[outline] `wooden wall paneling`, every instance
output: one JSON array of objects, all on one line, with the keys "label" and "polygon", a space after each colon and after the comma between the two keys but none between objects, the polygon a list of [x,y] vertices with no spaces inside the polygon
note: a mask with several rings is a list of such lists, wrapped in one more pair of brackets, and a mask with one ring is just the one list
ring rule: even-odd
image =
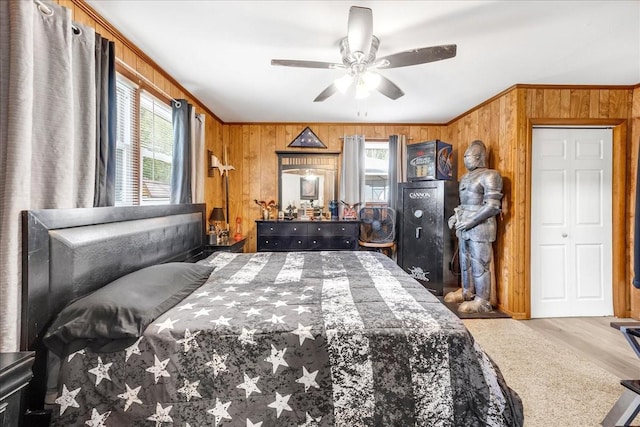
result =
[{"label": "wooden wall paneling", "polygon": [[229,217],[228,221],[230,225],[230,232],[231,236],[236,233],[235,225],[235,221],[237,217],[241,218],[242,233],[246,235],[246,219],[243,209],[246,204],[242,200],[243,171],[245,167],[243,160],[243,149],[241,137],[241,133],[235,132],[232,137],[229,126],[220,126],[223,128],[222,133],[224,135],[223,140],[228,151],[229,163],[236,168],[229,173]]},{"label": "wooden wall paneling", "polygon": [[569,117],[574,118],[589,118],[590,107],[591,91],[584,89],[574,89],[570,91],[570,110]]},{"label": "wooden wall paneling", "polygon": [[342,142],[341,138],[344,137],[344,128],[342,125],[334,124],[329,126],[328,131],[328,138],[327,142],[323,141],[327,146],[328,149],[332,151],[341,151],[342,147]]},{"label": "wooden wall paneling", "polygon": [[600,117],[600,91],[594,90],[590,90],[589,93],[590,98],[589,101],[589,118],[596,118]]},{"label": "wooden wall paneling", "polygon": [[499,109],[499,122],[496,129],[498,147],[507,147],[507,155],[491,158],[496,161],[493,167],[497,169],[503,178],[503,202],[505,206],[499,222],[499,228],[505,237],[495,245],[504,252],[505,256],[501,257],[498,270],[498,278],[502,284],[499,292],[502,299],[502,309],[509,313],[515,318],[522,317],[518,296],[518,290],[521,285],[519,273],[522,269],[521,249],[521,240],[512,238],[519,230],[518,218],[522,207],[514,195],[521,194],[522,189],[519,177],[518,165],[514,160],[514,150],[518,150],[518,141],[515,132],[517,109],[517,88],[502,96],[498,101],[494,101]]},{"label": "wooden wall paneling", "polygon": [[[513,209],[507,225],[509,240],[512,244],[512,259],[516,259],[512,265],[509,259],[512,271],[509,292],[510,301],[514,318],[524,319],[530,317],[529,301],[530,287],[530,262],[530,251],[529,238],[522,238],[522,236],[529,236],[530,216],[530,163],[529,159],[531,155],[530,132],[526,126],[525,91],[517,88],[511,95],[510,136],[512,142],[508,145],[509,154],[505,157],[509,165],[508,169],[513,171],[513,181],[507,189],[512,196]],[[515,194],[523,194],[525,197],[516,197]]]},{"label": "wooden wall paneling", "polygon": [[597,117],[609,117],[609,106],[610,92],[607,88],[599,91],[599,105],[598,109],[599,113]]},{"label": "wooden wall paneling", "polygon": [[316,135],[320,140],[321,141],[328,147],[331,145],[331,141],[329,141],[329,129],[328,125],[323,125],[325,124],[320,125],[315,125],[309,127],[316,133]]},{"label": "wooden wall paneling", "polygon": [[627,248],[629,248],[626,261],[628,266],[627,275],[627,283],[630,290],[630,316],[636,319],[640,319],[640,289],[637,289],[630,285],[636,273],[640,276],[640,272],[634,272],[634,240],[635,224],[634,217],[639,214],[635,210],[636,196],[635,198],[638,175],[638,164],[640,153],[640,85],[637,85],[632,93],[632,102],[630,126],[629,151],[629,180],[630,184],[628,189],[627,208]]},{"label": "wooden wall paneling", "polygon": [[267,201],[274,200],[277,204],[278,198],[277,190],[278,188],[277,156],[275,155],[276,139],[276,130],[274,125],[261,126],[260,133],[260,150],[261,198],[258,199]]},{"label": "wooden wall paneling", "polygon": [[560,90],[560,118],[571,118],[571,90],[566,88]]},{"label": "wooden wall paneling", "polygon": [[627,271],[628,262],[626,258],[627,251],[627,225],[625,220],[618,220],[626,217],[628,187],[627,182],[627,125],[626,121],[613,128],[613,140],[612,213],[612,265],[613,275],[612,279],[614,315],[620,317],[628,317],[630,313],[630,290]]},{"label": "wooden wall paneling", "polygon": [[630,114],[631,112],[629,108],[631,105],[632,100],[630,91],[626,90],[610,90],[609,95],[609,116],[606,118],[630,118]]},{"label": "wooden wall paneling", "polygon": [[73,20],[79,23],[90,27],[95,30],[95,21],[83,10],[76,5],[73,5],[72,12]]},{"label": "wooden wall paneling", "polygon": [[284,125],[278,125],[276,128],[276,132],[275,149],[280,151],[285,150],[288,144],[286,140],[286,126]]},{"label": "wooden wall paneling", "polygon": [[[613,204],[613,241],[614,259],[612,283],[614,294],[614,313],[618,316],[629,316],[628,269],[629,271],[628,241],[625,232],[629,226],[630,220],[624,217],[624,213],[634,208],[629,206],[629,191],[624,182],[628,182],[629,158],[629,138],[624,136],[630,116],[630,108],[633,98],[630,90],[623,88],[593,88],[561,89],[546,88],[525,91],[525,106],[539,105],[539,99],[542,95],[545,100],[544,114],[540,116],[532,116],[534,109],[527,109],[526,113],[533,124],[600,125],[614,125],[614,168],[613,185],[614,189]],[[523,155],[516,153],[514,157],[530,163],[530,152]],[[522,289],[527,299],[527,312],[529,312],[530,290],[524,287]],[[555,109],[558,90],[560,94],[560,110]],[[528,168],[524,179],[530,180],[530,172]],[[526,229],[527,246],[531,230]],[[527,254],[525,266],[529,266],[530,254]],[[528,282],[529,273],[524,274],[525,282]],[[530,206],[524,209],[529,214]],[[530,123],[527,129],[530,133]],[[515,189],[513,193],[520,194]],[[566,99],[570,99],[568,105]]]},{"label": "wooden wall paneling", "polygon": [[56,3],[71,10],[72,10],[73,15],[72,16],[75,21],[75,16],[74,5],[71,0],[55,0],[55,4]]},{"label": "wooden wall paneling", "polygon": [[543,92],[544,106],[544,110],[541,115],[535,116],[536,117],[561,117],[560,113],[561,109],[561,89],[544,89]]}]

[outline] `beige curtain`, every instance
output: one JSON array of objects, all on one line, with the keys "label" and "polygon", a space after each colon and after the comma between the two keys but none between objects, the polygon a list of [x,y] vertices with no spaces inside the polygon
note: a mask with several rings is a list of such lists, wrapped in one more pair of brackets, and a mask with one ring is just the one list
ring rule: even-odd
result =
[{"label": "beige curtain", "polygon": [[355,135],[351,136],[345,136],[343,142],[339,199],[351,205],[358,203],[364,203],[365,199],[365,137],[361,135]]},{"label": "beige curtain", "polygon": [[0,352],[13,352],[19,347],[21,286],[21,256],[20,211],[30,209],[92,207],[94,196],[96,154],[95,47],[95,31],[72,22],[70,10],[55,4],[37,4],[32,1],[10,0],[0,2],[0,266]]},{"label": "beige curtain", "polygon": [[195,203],[205,203],[205,195],[204,188],[206,167],[205,132],[205,114],[197,114],[193,110],[191,122],[192,130],[191,135],[193,151],[191,151],[192,159],[192,202]]},{"label": "beige curtain", "polygon": [[389,139],[389,193],[389,206],[396,210],[396,208],[398,193],[398,183],[405,182],[407,181],[407,137],[404,135],[392,135]]}]

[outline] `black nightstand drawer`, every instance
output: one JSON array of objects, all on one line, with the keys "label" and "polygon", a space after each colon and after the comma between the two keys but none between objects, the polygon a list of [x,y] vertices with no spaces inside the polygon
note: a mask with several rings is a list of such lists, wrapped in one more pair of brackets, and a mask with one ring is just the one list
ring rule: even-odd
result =
[{"label": "black nightstand drawer", "polygon": [[0,427],[16,427],[22,424],[24,409],[22,399],[22,392],[32,378],[32,366],[34,362],[34,352],[18,352],[16,353],[0,353]]}]

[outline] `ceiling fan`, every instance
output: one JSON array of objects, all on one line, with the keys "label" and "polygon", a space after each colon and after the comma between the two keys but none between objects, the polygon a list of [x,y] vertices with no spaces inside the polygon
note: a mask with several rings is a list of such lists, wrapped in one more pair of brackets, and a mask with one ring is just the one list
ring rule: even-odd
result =
[{"label": "ceiling fan", "polygon": [[368,96],[370,91],[376,90],[394,101],[404,95],[403,91],[389,79],[374,71],[379,70],[409,66],[438,61],[454,57],[456,53],[457,46],[452,44],[413,49],[378,58],[376,56],[380,41],[372,32],[372,10],[368,8],[352,6],[349,12],[347,36],[339,41],[342,63],[336,63],[316,61],[275,59],[270,60],[272,65],[306,68],[337,69],[345,69],[348,73],[336,80],[324,90],[315,98],[314,102],[324,101],[338,91],[345,93],[355,82],[355,98],[363,98]]}]

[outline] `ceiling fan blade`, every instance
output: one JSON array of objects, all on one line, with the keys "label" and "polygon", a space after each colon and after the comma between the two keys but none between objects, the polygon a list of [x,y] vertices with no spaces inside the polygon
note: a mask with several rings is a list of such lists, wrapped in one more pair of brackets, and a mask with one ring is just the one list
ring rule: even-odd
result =
[{"label": "ceiling fan blade", "polygon": [[387,69],[392,68],[396,68],[432,62],[451,58],[456,56],[457,46],[453,44],[451,45],[444,45],[415,49],[414,49],[390,55],[378,59],[374,65],[377,68],[382,68]]},{"label": "ceiling fan blade", "polygon": [[378,91],[389,98],[395,100],[403,96],[404,92],[396,85],[390,80],[384,76],[380,75],[381,79],[377,88]]},{"label": "ceiling fan blade", "polygon": [[314,100],[314,102],[321,102],[325,100],[334,94],[337,90],[337,88],[334,83],[331,83],[328,87],[319,94]]},{"label": "ceiling fan blade", "polygon": [[271,59],[271,65],[292,67],[309,68],[330,69],[345,68],[344,64],[325,62],[315,61],[297,60]]},{"label": "ceiling fan blade", "polygon": [[370,49],[373,32],[372,28],[373,24],[372,15],[372,10],[368,8],[353,6],[349,9],[348,30],[347,36],[349,47],[349,51],[359,60],[367,57]]}]

